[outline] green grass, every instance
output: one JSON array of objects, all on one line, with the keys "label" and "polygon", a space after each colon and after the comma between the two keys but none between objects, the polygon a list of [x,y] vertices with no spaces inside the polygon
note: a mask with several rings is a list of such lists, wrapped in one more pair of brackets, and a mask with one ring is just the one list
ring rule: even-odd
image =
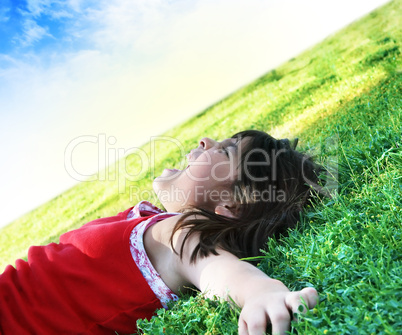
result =
[{"label": "green grass", "polygon": [[[266,255],[261,261],[260,268],[271,276],[281,280],[292,289],[299,289],[306,285],[314,285],[320,291],[320,303],[313,311],[292,325],[292,334],[402,334],[402,246],[401,238],[402,206],[402,120],[402,68],[401,64],[402,34],[400,27],[402,0],[391,2],[231,95],[182,125],[170,130],[164,136],[176,137],[188,152],[201,137],[224,138],[240,130],[251,128],[262,129],[278,137],[299,137],[299,147],[315,155],[320,162],[332,166],[331,171],[338,179],[337,194],[332,198],[326,198],[306,210],[299,229],[280,241],[269,240]],[[127,181],[124,189],[122,180],[112,180],[113,175],[124,176],[124,165],[133,174],[140,170],[137,155],[130,155],[124,163],[107,170],[107,180],[80,184],[1,230],[0,239],[1,268],[20,257],[25,257],[28,246],[57,241],[60,234],[95,218],[112,215],[132,205],[136,199],[132,186],[138,187],[138,193],[151,188],[152,174],[158,175],[164,167],[177,166],[183,158],[176,145],[161,140],[155,145],[156,154],[154,163],[134,181]],[[237,312],[226,305],[199,297],[183,299],[168,311],[160,310],[158,318],[141,322],[140,327],[145,334],[161,334],[163,330],[169,334],[187,333],[236,334]],[[151,145],[145,144],[142,149],[149,154]]]}]

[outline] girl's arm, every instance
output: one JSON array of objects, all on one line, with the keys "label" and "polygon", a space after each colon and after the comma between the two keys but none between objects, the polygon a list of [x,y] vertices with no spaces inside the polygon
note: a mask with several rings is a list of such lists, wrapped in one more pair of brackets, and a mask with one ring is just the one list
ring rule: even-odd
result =
[{"label": "girl's arm", "polygon": [[212,255],[197,260],[195,264],[190,264],[186,254],[182,264],[182,274],[190,282],[209,296],[216,295],[226,299],[230,298],[242,308],[239,320],[239,335],[261,335],[266,333],[267,324],[272,323],[272,334],[284,334],[289,329],[292,313],[298,312],[303,299],[310,309],[316,305],[318,297],[315,288],[308,288],[295,292],[290,292],[282,282],[271,278],[249,263],[240,260],[235,256],[224,250],[219,250],[219,256]]},{"label": "girl's arm", "polygon": [[[260,335],[265,334],[267,324],[271,322],[273,334],[284,334],[289,328],[292,313],[297,311],[303,300],[311,309],[315,306],[318,296],[316,290],[312,288],[308,288],[295,292],[290,292],[282,282],[271,278],[255,267],[248,263],[240,260],[232,254],[223,250],[217,250],[219,254],[197,259],[195,263],[190,263],[190,255],[199,241],[196,235],[191,235],[184,245],[183,259],[171,249],[170,238],[171,232],[179,216],[175,216],[166,219],[152,226],[145,232],[144,241],[148,256],[165,283],[176,292],[181,288],[192,284],[209,296],[216,295],[225,299],[231,298],[242,310],[239,320],[239,335]],[[174,235],[173,241],[174,249],[179,251],[187,231],[181,230]]]}]

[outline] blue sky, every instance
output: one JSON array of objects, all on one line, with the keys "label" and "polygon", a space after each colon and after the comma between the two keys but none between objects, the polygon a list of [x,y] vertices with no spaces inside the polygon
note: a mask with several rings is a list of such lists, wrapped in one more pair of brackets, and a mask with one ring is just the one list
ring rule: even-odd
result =
[{"label": "blue sky", "polygon": [[63,48],[67,47],[73,40],[69,38],[67,31],[69,26],[73,24],[75,19],[79,14],[73,3],[50,1],[31,1],[9,0],[2,0],[0,12],[0,27],[1,35],[0,52],[4,54],[11,53],[16,55],[32,48],[36,51],[42,51],[63,45]]},{"label": "blue sky", "polygon": [[[0,175],[2,179],[0,190],[1,226],[43,203],[78,182],[65,168],[65,152],[70,142],[83,136],[114,138],[116,143],[107,145],[113,149],[135,147],[192,116],[216,101],[256,78],[387,1],[381,0],[152,0],[0,0]],[[88,143],[74,150],[73,163],[76,170],[89,175],[98,169],[98,150],[96,145]]]}]

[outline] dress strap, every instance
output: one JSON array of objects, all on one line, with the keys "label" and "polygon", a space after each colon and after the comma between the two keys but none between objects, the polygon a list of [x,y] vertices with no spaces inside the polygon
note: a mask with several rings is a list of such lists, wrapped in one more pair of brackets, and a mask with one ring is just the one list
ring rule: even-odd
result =
[{"label": "dress strap", "polygon": [[148,228],[157,222],[178,214],[168,213],[161,213],[151,217],[147,220],[145,220],[134,227],[130,236],[130,250],[134,261],[152,290],[160,301],[163,307],[167,308],[167,302],[178,300],[178,296],[167,286],[153,266],[146,253],[143,241],[143,235]]}]

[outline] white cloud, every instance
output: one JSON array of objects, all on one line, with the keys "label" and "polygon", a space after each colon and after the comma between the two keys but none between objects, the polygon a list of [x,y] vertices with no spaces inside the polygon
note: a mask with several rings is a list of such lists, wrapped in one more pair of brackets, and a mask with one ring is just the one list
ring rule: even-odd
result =
[{"label": "white cloud", "polygon": [[34,20],[29,18],[24,20],[23,25],[23,34],[16,37],[15,39],[20,42],[21,45],[25,47],[33,45],[34,43],[39,41],[46,36],[51,37],[53,36],[48,32],[48,28],[47,27],[43,27],[37,24],[38,23]]},{"label": "white cloud", "polygon": [[76,12],[80,12],[81,10],[82,5],[86,3],[86,0],[67,0],[65,1],[68,7],[72,9],[72,10]]},{"label": "white cloud", "polygon": [[45,37],[53,37],[47,25],[42,23],[43,22],[50,18],[53,22],[58,24],[61,30],[65,29],[65,34],[61,37],[65,40],[71,40],[69,36],[69,24],[66,29],[60,19],[69,19],[72,21],[75,17],[80,18],[77,14],[80,9],[81,1],[77,0],[66,1],[64,0],[27,0],[26,8],[17,7],[17,9],[21,15],[22,34],[17,34],[12,40],[19,42],[19,46],[26,47],[34,46],[36,42],[40,41]]},{"label": "white cloud", "polygon": [[37,18],[41,15],[48,15],[53,18],[68,17],[72,17],[71,11],[76,11],[79,7],[80,1],[51,0],[27,0],[27,13],[33,17]]},{"label": "white cloud", "polygon": [[92,34],[88,36],[89,40],[93,42],[98,47],[104,49],[118,46],[128,47],[135,43],[136,39],[141,36],[141,34],[154,29],[160,22],[164,20],[167,14],[168,7],[167,2],[159,1],[123,0],[118,1],[104,1],[95,9],[88,11],[85,18],[90,24],[93,29]]},{"label": "white cloud", "polygon": [[42,14],[43,11],[48,7],[49,7],[52,2],[52,0],[27,0],[27,8],[30,14],[36,17]]},{"label": "white cloud", "polygon": [[[19,7],[17,9],[22,16],[22,26],[23,34],[15,37],[14,40],[19,41],[21,46],[25,47],[33,45],[44,37],[52,37],[47,26],[42,23],[44,18],[49,18],[54,22],[61,19],[73,19],[79,7],[80,1],[50,0],[27,0],[26,9]],[[63,30],[61,21],[59,21],[58,23]]]},{"label": "white cloud", "polygon": [[0,22],[7,22],[10,18],[9,16],[10,8],[6,7],[1,7],[0,10]]}]

